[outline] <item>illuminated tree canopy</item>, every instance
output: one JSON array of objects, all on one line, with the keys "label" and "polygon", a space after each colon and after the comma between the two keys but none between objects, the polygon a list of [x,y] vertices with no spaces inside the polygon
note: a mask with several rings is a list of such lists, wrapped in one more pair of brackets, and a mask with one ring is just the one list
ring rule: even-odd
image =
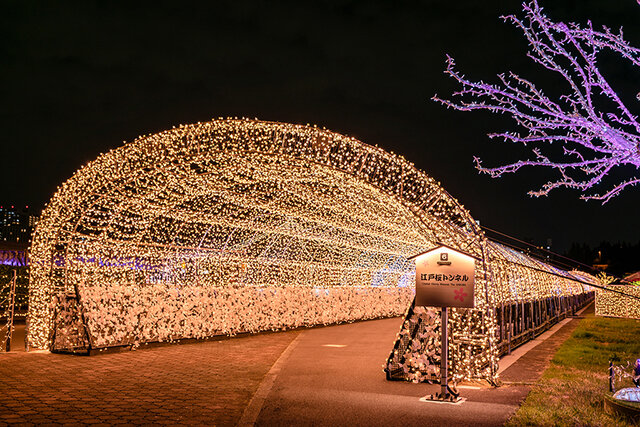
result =
[{"label": "illuminated tree canopy", "polygon": [[[617,34],[605,27],[600,31],[594,30],[590,21],[583,27],[574,23],[553,22],[543,14],[543,10],[535,0],[528,4],[523,4],[525,15],[524,19],[511,15],[502,18],[522,30],[530,45],[528,55],[534,62],[560,75],[567,84],[568,91],[556,100],[549,97],[532,82],[512,72],[498,75],[500,84],[471,81],[456,70],[453,58],[448,57],[446,72],[461,85],[461,89],[453,94],[454,100],[441,99],[436,95],[433,99],[447,106],[462,111],[483,110],[510,115],[525,132],[506,132],[489,134],[490,138],[501,138],[508,142],[520,143],[531,149],[532,156],[528,159],[492,168],[484,167],[480,159],[475,159],[478,170],[496,177],[530,166],[548,168],[557,172],[558,178],[543,185],[539,190],[529,192],[533,196],[544,196],[557,187],[575,189],[582,193],[581,198],[601,200],[604,204],[628,186],[634,186],[640,182],[640,177],[636,175],[617,183],[603,193],[594,192],[605,184],[601,182],[614,171],[623,167],[636,172],[640,165],[640,124],[637,117],[614,89],[599,67],[598,56],[603,52],[608,51],[618,55],[636,67],[640,66],[640,49],[631,46],[624,40],[622,30]],[[627,99],[636,100],[632,94]]]}]

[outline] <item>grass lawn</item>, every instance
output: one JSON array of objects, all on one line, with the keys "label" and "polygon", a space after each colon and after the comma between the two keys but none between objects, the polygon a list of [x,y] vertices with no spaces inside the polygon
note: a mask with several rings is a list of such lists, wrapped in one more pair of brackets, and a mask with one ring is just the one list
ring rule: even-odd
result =
[{"label": "grass lawn", "polygon": [[[620,426],[635,425],[624,419],[604,412],[603,402],[605,394],[609,394],[608,389],[608,370],[609,360],[621,365],[640,357],[640,320],[606,318],[596,317],[591,313],[582,320],[570,338],[560,347],[540,380],[535,384],[522,406],[508,422],[509,426],[529,425],[586,426]],[[624,383],[615,384],[617,389],[633,385],[628,378]]]}]

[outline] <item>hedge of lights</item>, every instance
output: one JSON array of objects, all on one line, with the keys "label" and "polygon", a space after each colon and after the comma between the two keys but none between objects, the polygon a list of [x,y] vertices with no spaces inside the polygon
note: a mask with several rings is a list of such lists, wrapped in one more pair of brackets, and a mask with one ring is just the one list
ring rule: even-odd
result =
[{"label": "hedge of lights", "polygon": [[640,319],[640,286],[628,285],[608,285],[603,289],[597,289],[596,294],[595,305],[596,315],[600,316],[611,317],[631,318]]},{"label": "hedge of lights", "polygon": [[[507,300],[584,291],[570,276],[544,275],[545,267],[520,254],[491,246],[470,214],[435,181],[402,157],[351,138],[316,127],[243,119],[218,119],[144,136],[104,154],[83,167],[61,185],[41,215],[30,250],[29,343],[33,348],[51,348],[54,340],[65,341],[64,330],[85,338],[92,348],[270,330],[399,315],[405,311],[413,296],[415,265],[406,258],[442,243],[485,260],[476,265],[475,310],[455,310],[451,318],[455,333],[472,338],[479,351],[454,354],[466,375],[482,376],[485,362],[497,360],[492,335],[496,322],[489,309]],[[55,319],[84,319],[81,333],[77,326],[57,324]],[[66,309],[82,313],[62,313]]]}]

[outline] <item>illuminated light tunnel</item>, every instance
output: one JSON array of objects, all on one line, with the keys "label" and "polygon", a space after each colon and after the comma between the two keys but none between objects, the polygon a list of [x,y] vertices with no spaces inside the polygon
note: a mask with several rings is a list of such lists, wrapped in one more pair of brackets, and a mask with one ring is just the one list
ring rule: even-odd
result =
[{"label": "illuminated light tunnel", "polygon": [[[316,127],[243,119],[218,119],[144,136],[104,154],[83,167],[61,185],[41,215],[30,250],[29,342],[30,347],[76,351],[237,333],[284,329],[400,315],[412,304],[415,264],[407,258],[442,243],[477,256],[475,297],[476,309],[459,311],[478,313],[474,321],[451,317],[464,331],[490,331],[495,325],[495,315],[480,315],[508,300],[535,297],[558,290],[564,295],[584,291],[570,276],[560,281],[550,274],[548,280],[528,271],[527,262],[498,245],[489,243],[469,213],[435,181],[405,159],[354,139]],[[489,337],[481,350],[494,356]]]}]

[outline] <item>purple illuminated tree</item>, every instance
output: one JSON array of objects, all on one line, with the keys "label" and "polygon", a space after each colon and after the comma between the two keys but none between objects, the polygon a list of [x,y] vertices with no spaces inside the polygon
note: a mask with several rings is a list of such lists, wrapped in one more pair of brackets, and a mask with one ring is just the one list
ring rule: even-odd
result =
[{"label": "purple illuminated tree", "polygon": [[[547,195],[552,189],[565,187],[580,190],[582,199],[597,199],[605,203],[628,187],[640,183],[638,175],[617,182],[603,194],[595,193],[597,186],[614,168],[625,167],[637,170],[640,166],[640,123],[610,85],[598,67],[597,59],[599,52],[608,50],[618,54],[636,66],[640,66],[640,49],[631,46],[623,38],[622,28],[616,35],[607,26],[596,32],[590,22],[584,27],[574,23],[553,22],[543,14],[543,10],[535,1],[523,4],[524,20],[512,15],[501,18],[513,23],[523,31],[529,42],[530,49],[527,55],[535,62],[561,75],[568,85],[569,92],[555,100],[549,98],[533,83],[511,72],[498,75],[501,84],[491,84],[471,81],[455,69],[454,59],[448,56],[446,73],[459,82],[462,88],[453,94],[454,100],[444,100],[435,95],[433,99],[449,107],[464,111],[483,110],[510,115],[525,132],[505,132],[489,134],[490,139],[496,137],[530,147],[533,155],[528,159],[492,168],[485,168],[479,158],[474,159],[478,170],[497,178],[526,166],[539,166],[555,170],[558,174],[556,180],[546,183],[539,190],[528,192],[533,196]],[[610,111],[603,111],[603,106],[610,106]]]}]

